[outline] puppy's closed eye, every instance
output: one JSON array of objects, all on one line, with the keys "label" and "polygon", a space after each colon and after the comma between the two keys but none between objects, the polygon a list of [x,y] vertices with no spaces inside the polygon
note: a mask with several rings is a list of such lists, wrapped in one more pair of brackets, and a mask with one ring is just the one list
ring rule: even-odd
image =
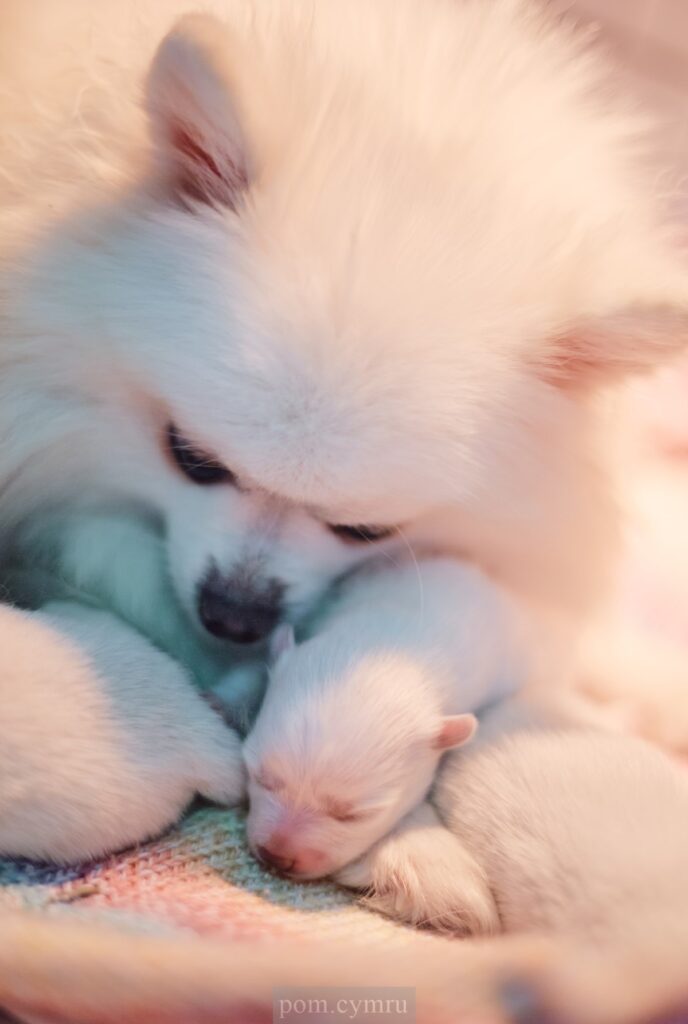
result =
[{"label": "puppy's closed eye", "polygon": [[330,817],[341,823],[349,823],[358,822],[363,820],[369,815],[365,812],[350,812],[345,814],[331,814]]},{"label": "puppy's closed eye", "polygon": [[349,823],[359,821],[368,817],[369,812],[357,809],[346,803],[332,799],[325,802],[324,809],[327,816],[341,823]]},{"label": "puppy's closed eye", "polygon": [[277,776],[264,769],[259,771],[252,776],[252,781],[261,788],[269,792],[277,792],[284,788],[284,782]]}]

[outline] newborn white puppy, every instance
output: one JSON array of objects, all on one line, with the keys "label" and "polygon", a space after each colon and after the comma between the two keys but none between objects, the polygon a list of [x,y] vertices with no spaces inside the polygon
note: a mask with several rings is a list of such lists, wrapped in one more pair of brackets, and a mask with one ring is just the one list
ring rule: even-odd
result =
[{"label": "newborn white puppy", "polygon": [[[284,873],[302,878],[324,876],[361,854],[423,798],[432,781],[442,752],[471,738],[477,725],[473,714],[443,715],[442,702],[432,688],[430,677],[403,653],[390,651],[363,661],[352,661],[348,642],[334,649],[317,638],[281,658],[272,679],[265,708],[246,745],[251,807],[248,825],[249,843],[259,859]],[[368,670],[375,673],[377,688],[370,689]],[[273,725],[286,712],[276,738]],[[339,672],[328,676],[336,661]]]},{"label": "newborn white puppy", "polygon": [[[468,740],[476,728],[471,714],[447,714],[451,692],[437,687],[433,670],[414,659],[413,628],[399,622],[405,652],[386,654],[381,644],[373,689],[347,643],[327,645],[326,652],[338,651],[336,662],[322,660],[322,635],[280,656],[255,728],[246,743],[250,795],[249,840],[257,855],[286,873],[304,878],[335,873],[337,880],[367,892],[369,905],[395,918],[458,933],[524,932],[523,944],[512,948],[528,952],[526,933],[551,937],[550,955],[535,969],[533,1000],[544,999],[576,1021],[637,1021],[672,1008],[685,997],[685,951],[688,938],[688,776],[665,755],[636,737],[599,730],[554,704],[545,711],[518,700],[503,702],[486,713],[480,740],[467,751],[455,752],[441,768],[433,796],[439,814],[424,797],[436,773],[442,751]],[[454,688],[454,701],[461,699],[460,681]]]},{"label": "newborn white puppy", "polygon": [[564,714],[545,713],[520,699],[503,703],[482,717],[480,738],[469,750],[450,757],[440,770],[433,796],[439,817],[427,803],[339,876],[339,880],[367,890],[370,905],[390,916],[415,923],[426,919],[448,930],[477,931],[481,924],[474,916],[467,922],[466,904],[475,905],[475,871],[466,887],[465,864],[474,861],[498,910],[500,931],[550,936],[552,953],[535,982],[540,994],[570,1021],[648,1021],[688,1002],[685,964],[688,932],[688,775],[681,765],[639,738],[592,729]]},{"label": "newborn white puppy", "polygon": [[[258,858],[292,877],[311,878],[330,874],[361,855],[424,798],[434,778],[442,753],[471,739],[477,725],[470,712],[517,684],[508,638],[515,633],[505,623],[486,658],[487,645],[473,642],[488,623],[510,619],[507,606],[500,610],[500,594],[476,569],[444,559],[431,559],[423,563],[367,572],[349,583],[333,617],[314,638],[297,647],[283,634],[265,701],[244,747],[249,776],[250,812],[248,822],[248,841]],[[453,672],[446,669],[446,657],[434,660],[427,632],[433,625],[446,637],[448,615],[454,620]],[[404,602],[396,589],[400,573],[418,573],[417,600]],[[365,587],[376,615],[355,598],[358,588]]]}]

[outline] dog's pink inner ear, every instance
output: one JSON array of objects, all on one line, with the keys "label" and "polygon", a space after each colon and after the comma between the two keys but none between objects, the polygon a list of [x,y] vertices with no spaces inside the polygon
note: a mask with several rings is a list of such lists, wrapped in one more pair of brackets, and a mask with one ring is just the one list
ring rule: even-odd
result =
[{"label": "dog's pink inner ear", "polygon": [[441,751],[461,746],[471,740],[477,731],[478,725],[476,717],[472,714],[460,714],[445,717],[433,742],[433,749]]},{"label": "dog's pink inner ear", "polygon": [[583,386],[618,379],[626,375],[648,371],[682,351],[688,343],[688,287],[685,307],[655,306],[632,308],[581,322],[555,336],[551,341],[539,372],[551,383],[564,388]]},{"label": "dog's pink inner ear", "polygon": [[230,50],[230,40],[222,24],[209,15],[191,15],[182,19],[163,40],[153,61],[146,84],[146,105],[150,119],[152,136],[160,158],[160,171],[165,188],[175,199],[209,203],[235,208],[240,195],[248,184],[249,174],[246,147],[227,66]]},{"label": "dog's pink inner ear", "polygon": [[176,155],[176,165],[171,182],[174,192],[200,202],[214,203],[235,208],[240,194],[248,184],[246,172],[242,164],[203,145],[202,139],[194,138],[193,129],[181,123],[171,122],[169,136],[171,147]]}]

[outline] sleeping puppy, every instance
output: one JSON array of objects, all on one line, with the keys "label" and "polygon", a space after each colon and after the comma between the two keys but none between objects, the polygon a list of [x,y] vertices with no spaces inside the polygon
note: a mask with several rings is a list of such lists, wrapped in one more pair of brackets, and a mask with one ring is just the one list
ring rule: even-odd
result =
[{"label": "sleeping puppy", "polygon": [[[472,712],[518,688],[525,672],[516,670],[520,637],[509,630],[510,604],[485,577],[472,567],[436,557],[418,566],[377,567],[351,581],[334,614],[321,620],[316,636],[297,647],[277,637],[277,656],[264,702],[244,746],[249,782],[250,810],[247,827],[249,844],[259,859],[297,880],[331,874],[363,854],[427,796],[443,753],[470,740],[477,724]],[[427,596],[421,616],[416,601],[403,602],[398,583],[413,575]],[[496,623],[500,626],[489,649],[479,642]],[[361,607],[361,590],[369,597],[376,615]],[[490,899],[474,911],[485,922]],[[453,626],[452,647],[439,647]],[[441,657],[433,655],[433,629]],[[371,633],[378,647],[370,652]]]},{"label": "sleeping puppy", "polygon": [[[645,1020],[686,1000],[685,951],[688,940],[688,780],[685,770],[641,739],[597,728],[565,706],[544,708],[520,698],[500,702],[484,714],[479,737],[468,749],[441,755],[472,738],[476,724],[473,715],[446,716],[448,690],[417,656],[412,631],[402,619],[399,644],[378,664],[379,687],[369,693],[351,654],[342,652],[342,669],[331,678],[323,674],[319,642],[327,632],[278,659],[263,707],[245,745],[250,799],[248,838],[258,858],[292,878],[314,878],[330,874],[343,884],[366,892],[367,905],[397,919],[465,936],[505,932],[521,935],[525,963],[531,935],[551,938],[551,950],[528,985],[570,1020]],[[469,637],[481,624],[468,608],[467,622],[456,629]],[[457,675],[451,703],[461,702],[463,683]],[[501,949],[492,947],[495,972],[500,970]],[[474,697],[469,678],[465,696],[469,708]],[[439,766],[432,802],[427,797]]]},{"label": "sleeping puppy", "polygon": [[[598,729],[550,706],[546,711],[521,699],[504,703],[485,716],[480,739],[465,753],[450,756],[441,770],[433,801],[413,811],[403,826],[339,876],[343,882],[369,891],[371,905],[392,916],[464,933],[476,919],[466,917],[461,893],[464,864],[476,864],[494,903],[502,931],[519,934],[525,951],[529,936],[548,936],[548,954],[529,980],[532,1020],[545,1008],[554,1011],[554,1019],[586,1023],[683,1019],[688,1001],[684,956],[688,941],[688,778],[684,767],[639,738]],[[475,870],[468,877],[465,891],[474,902]]]}]

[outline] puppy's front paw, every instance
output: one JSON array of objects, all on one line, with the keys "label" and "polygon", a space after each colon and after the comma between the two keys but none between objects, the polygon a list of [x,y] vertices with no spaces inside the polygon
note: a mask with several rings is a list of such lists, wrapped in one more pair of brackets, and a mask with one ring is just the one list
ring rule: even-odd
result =
[{"label": "puppy's front paw", "polygon": [[236,732],[226,726],[220,714],[212,708],[204,706],[202,719],[195,731],[193,753],[198,793],[211,801],[225,805],[234,806],[242,801],[246,794],[246,779],[240,739]]},{"label": "puppy's front paw", "polygon": [[478,864],[454,835],[443,827],[430,807],[409,817],[398,830],[378,843],[365,857],[341,870],[335,877],[340,884],[365,891],[365,902],[370,908],[395,919],[418,926],[426,926],[445,932],[462,935],[482,935],[495,933],[499,928],[497,909],[483,873]]}]

